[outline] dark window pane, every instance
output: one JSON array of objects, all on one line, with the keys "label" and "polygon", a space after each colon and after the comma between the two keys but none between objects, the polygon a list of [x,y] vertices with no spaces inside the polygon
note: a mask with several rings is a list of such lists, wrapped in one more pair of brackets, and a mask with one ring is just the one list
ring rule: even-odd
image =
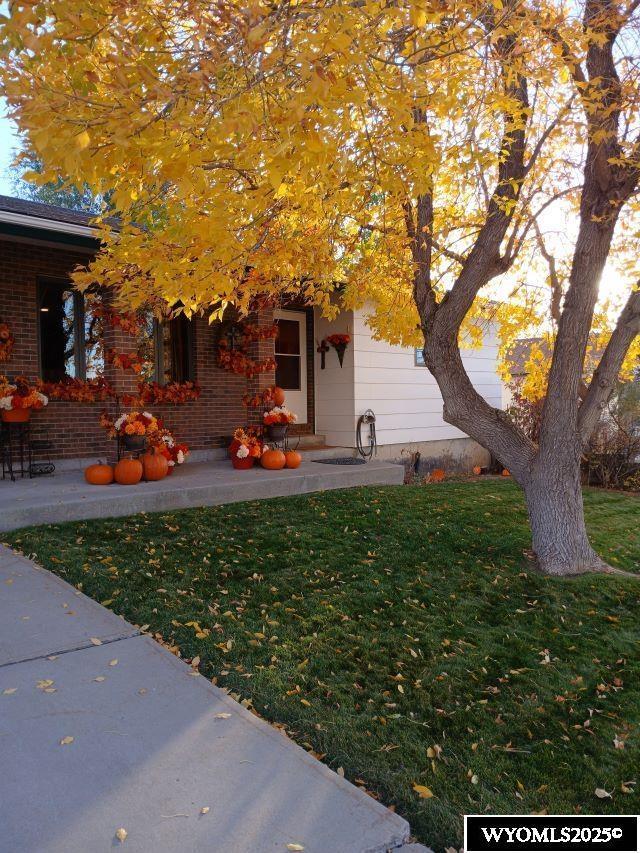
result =
[{"label": "dark window pane", "polygon": [[177,317],[163,324],[161,328],[162,338],[164,373],[163,381],[166,383],[171,382],[184,382],[191,379],[190,337],[190,320],[183,315],[178,315]]},{"label": "dark window pane", "polygon": [[66,377],[77,378],[78,360],[75,347],[74,306],[74,293],[68,286],[58,283],[41,283],[40,288],[39,313],[41,370],[44,381],[60,381]]},{"label": "dark window pane", "polygon": [[300,324],[294,320],[277,320],[278,332],[275,343],[275,352],[278,354],[300,354]]},{"label": "dark window pane", "polygon": [[276,357],[276,385],[286,390],[296,390],[300,389],[300,364],[301,360],[299,356],[290,356],[277,354]]}]

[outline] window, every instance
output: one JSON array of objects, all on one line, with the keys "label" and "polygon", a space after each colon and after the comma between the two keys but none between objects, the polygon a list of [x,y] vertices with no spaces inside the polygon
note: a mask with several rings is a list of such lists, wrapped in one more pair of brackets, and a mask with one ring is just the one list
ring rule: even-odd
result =
[{"label": "window", "polygon": [[138,340],[137,353],[143,364],[141,378],[146,381],[153,381],[163,384],[174,382],[180,383],[195,379],[195,373],[193,359],[193,325],[191,320],[181,314],[171,320],[160,322],[154,319],[150,312],[143,316],[141,332]]},{"label": "window", "polygon": [[46,381],[56,382],[68,378],[84,379],[93,378],[102,373],[104,368],[103,321],[93,313],[93,307],[96,303],[96,295],[85,297],[73,288],[69,282],[43,279],[38,282],[39,349],[41,377]]},{"label": "window", "polygon": [[295,320],[279,319],[277,323],[278,331],[275,341],[276,374],[275,378],[276,385],[286,390],[297,390],[301,388],[301,362],[300,339],[300,323]]},{"label": "window", "polygon": [[425,365],[423,350],[422,348],[415,348],[414,353],[415,353],[414,358],[414,365],[424,367]]}]

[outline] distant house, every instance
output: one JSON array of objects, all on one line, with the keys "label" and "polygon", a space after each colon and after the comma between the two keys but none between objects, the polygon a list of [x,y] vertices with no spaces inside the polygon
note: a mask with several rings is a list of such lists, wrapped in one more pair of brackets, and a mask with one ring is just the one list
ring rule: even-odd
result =
[{"label": "distant house", "polygon": [[[296,433],[312,437],[306,441],[355,449],[358,418],[369,408],[375,413],[379,453],[387,458],[400,458],[405,451],[420,451],[425,458],[474,463],[487,455],[463,433],[442,421],[442,399],[433,377],[423,365],[420,351],[374,340],[366,323],[367,310],[345,311],[329,322],[317,310],[293,301],[274,311],[264,311],[252,319],[259,324],[278,326],[277,338],[256,342],[252,356],[261,359],[273,354],[277,368],[250,379],[217,366],[217,348],[221,330],[204,318],[180,318],[163,323],[151,322],[146,334],[146,377],[160,383],[196,380],[202,389],[200,399],[177,406],[165,404],[152,407],[202,458],[219,454],[237,426],[247,422],[247,412],[241,398],[276,383],[285,389],[288,406],[299,415]],[[0,364],[0,373],[57,381],[68,377],[87,379],[102,373],[119,394],[134,392],[138,378],[104,360],[105,350],[131,348],[121,329],[102,328],[103,341],[97,339],[90,306],[81,294],[71,289],[69,275],[77,264],[86,264],[99,247],[89,214],[0,195],[0,320],[9,324],[16,342],[10,360]],[[98,423],[101,409],[114,403],[54,401],[37,413],[37,423],[48,434],[53,459],[84,460],[113,455],[113,446]],[[465,352],[464,361],[475,386],[492,405],[501,406],[502,384],[496,372],[497,342],[490,335],[482,349]],[[334,332],[351,336],[341,367],[335,349],[319,352],[321,342]]]}]

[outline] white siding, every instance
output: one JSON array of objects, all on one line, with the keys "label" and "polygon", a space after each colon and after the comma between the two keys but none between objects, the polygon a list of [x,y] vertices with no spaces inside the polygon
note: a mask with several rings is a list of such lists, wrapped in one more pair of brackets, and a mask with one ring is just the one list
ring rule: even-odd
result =
[{"label": "white siding", "polygon": [[[378,440],[381,445],[410,443],[464,437],[464,433],[444,422],[442,418],[442,399],[435,380],[426,368],[415,364],[414,350],[374,340],[366,323],[366,309],[354,314],[354,389],[356,417],[369,407],[374,410],[377,420],[376,427]],[[486,335],[483,347],[478,350],[463,350],[463,362],[474,386],[492,405],[501,406],[502,385],[496,372],[497,344],[495,338]]]},{"label": "white siding", "polygon": [[[316,316],[316,337],[318,341],[331,332],[347,332],[353,337],[345,355],[344,366],[341,370],[334,350],[327,354],[325,371],[320,370],[320,359],[316,352],[316,428],[318,433],[326,435],[328,443],[352,447],[355,443],[355,430],[358,417],[369,407],[375,412],[378,442],[382,445],[403,444],[465,437],[463,433],[442,420],[442,399],[436,383],[426,367],[416,366],[413,349],[396,346],[373,339],[365,320],[367,311],[343,312],[332,324]],[[502,383],[496,372],[497,344],[494,336],[485,335],[484,346],[478,350],[463,350],[463,361],[474,387],[494,406],[502,407]]]},{"label": "white siding", "polygon": [[325,356],[325,369],[321,370],[321,357],[317,350],[317,345],[328,335],[334,333],[346,333],[353,335],[353,312],[341,312],[334,321],[328,321],[315,311],[315,361],[314,366],[315,388],[315,430],[317,434],[325,436],[326,444],[334,446],[351,447],[355,446],[355,427],[356,421],[354,387],[354,349],[352,345],[348,346],[344,355],[343,366],[340,367],[337,354],[331,347]]}]

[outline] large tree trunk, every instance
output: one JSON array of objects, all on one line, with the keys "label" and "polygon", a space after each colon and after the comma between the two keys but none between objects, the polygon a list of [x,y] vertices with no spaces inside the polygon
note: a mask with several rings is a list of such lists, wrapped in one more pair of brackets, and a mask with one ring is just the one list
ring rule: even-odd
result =
[{"label": "large tree trunk", "polygon": [[608,569],[607,565],[601,560],[590,545],[585,525],[582,493],[580,479],[580,458],[562,461],[551,458],[545,460],[537,459],[532,468],[531,476],[522,483],[531,526],[533,549],[538,566],[544,573],[554,575],[569,575]]}]

